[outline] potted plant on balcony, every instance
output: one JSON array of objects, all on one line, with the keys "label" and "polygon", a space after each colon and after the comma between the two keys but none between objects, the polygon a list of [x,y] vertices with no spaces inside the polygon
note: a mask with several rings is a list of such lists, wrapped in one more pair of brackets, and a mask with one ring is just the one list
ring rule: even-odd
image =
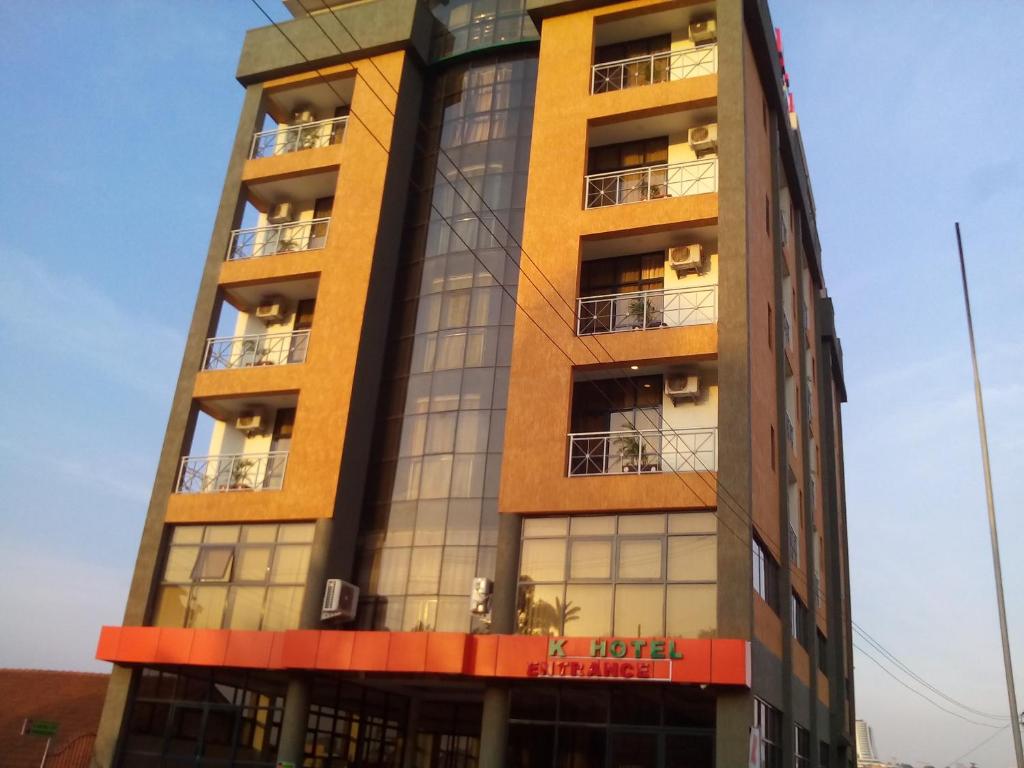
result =
[{"label": "potted plant on balcony", "polygon": [[634,472],[638,471],[641,449],[640,436],[636,433],[633,434],[621,435],[614,439],[613,444],[618,452],[621,463],[621,468],[623,472]]},{"label": "potted plant on balcony", "polygon": [[626,324],[634,329],[644,329],[652,326],[656,324],[655,319],[656,308],[654,304],[650,299],[643,296],[630,299],[627,305]]},{"label": "potted plant on balcony", "polygon": [[253,478],[251,471],[256,463],[253,459],[245,458],[241,458],[233,463],[231,470],[229,490],[250,490],[254,487],[252,482]]}]

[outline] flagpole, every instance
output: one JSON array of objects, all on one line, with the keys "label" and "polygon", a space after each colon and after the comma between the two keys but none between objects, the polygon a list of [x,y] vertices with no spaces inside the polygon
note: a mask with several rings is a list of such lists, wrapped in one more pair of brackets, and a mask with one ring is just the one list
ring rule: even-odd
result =
[{"label": "flagpole", "polygon": [[988,513],[999,619],[1011,725],[1018,768],[1024,768],[1024,750],[1022,746],[1021,733],[1008,633],[997,526],[991,476],[987,433],[968,288],[963,247],[959,222],[955,225],[973,371],[976,404]]}]

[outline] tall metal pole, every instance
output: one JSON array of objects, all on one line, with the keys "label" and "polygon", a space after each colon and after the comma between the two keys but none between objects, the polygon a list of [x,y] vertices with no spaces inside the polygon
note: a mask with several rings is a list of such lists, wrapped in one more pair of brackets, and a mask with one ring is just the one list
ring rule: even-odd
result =
[{"label": "tall metal pole", "polygon": [[982,392],[976,351],[960,225],[957,221],[955,225],[964,296],[974,379],[974,384],[986,493],[996,589],[1009,707],[1017,767],[1024,768],[1024,751],[1022,747],[1021,732],[1008,634],[997,527],[991,477],[987,433],[984,414]]}]

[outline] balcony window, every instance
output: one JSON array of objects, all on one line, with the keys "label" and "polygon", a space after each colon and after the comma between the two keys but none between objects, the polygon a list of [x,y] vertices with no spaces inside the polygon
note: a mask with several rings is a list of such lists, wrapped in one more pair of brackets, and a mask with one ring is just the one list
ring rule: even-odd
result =
[{"label": "balcony window", "polygon": [[[672,424],[679,414],[664,411],[665,375],[651,375],[578,382],[574,389],[572,413],[572,432],[569,436],[569,476],[714,470],[716,466],[716,450],[717,430],[713,427],[677,427]],[[670,386],[678,383],[678,377],[670,375]],[[699,396],[699,385],[694,395]]]},{"label": "balcony window", "polygon": [[297,627],[309,564],[314,527],[312,523],[243,525],[175,526],[165,561],[153,622],[155,626],[217,629],[278,630]]},{"label": "balcony window", "polygon": [[535,635],[598,636],[647,636],[664,634],[683,637],[707,637],[715,632],[717,563],[716,523],[714,513],[676,513],[610,516],[589,516],[527,519],[524,523],[517,612],[519,633]]},{"label": "balcony window", "polygon": [[598,46],[595,48],[593,93],[598,93],[654,83],[664,82],[669,79],[669,59],[661,54],[667,54],[671,47],[671,34],[663,34],[642,39]]}]

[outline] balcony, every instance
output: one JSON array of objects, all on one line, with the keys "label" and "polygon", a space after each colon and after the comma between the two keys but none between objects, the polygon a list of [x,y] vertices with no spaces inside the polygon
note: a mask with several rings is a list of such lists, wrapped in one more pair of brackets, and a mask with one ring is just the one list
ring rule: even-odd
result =
[{"label": "balcony", "polygon": [[587,209],[641,202],[670,197],[676,197],[717,192],[718,170],[718,157],[668,164],[661,164],[604,173],[586,175],[586,190],[584,204]]},{"label": "balcony", "polygon": [[591,93],[596,94],[717,73],[718,59],[718,45],[712,44],[686,49],[661,52],[592,65]]},{"label": "balcony", "polygon": [[296,364],[305,362],[308,345],[309,329],[291,332],[259,334],[227,337],[208,338],[204,358],[204,370],[221,370],[273,365]]},{"label": "balcony", "polygon": [[277,254],[312,250],[324,247],[329,227],[330,217],[322,217],[309,220],[264,226],[238,229],[232,232],[226,259],[232,261],[263,257]]},{"label": "balcony", "polygon": [[717,470],[717,428],[691,429],[655,429],[578,433],[569,433],[569,476],[616,475],[627,473],[646,473],[712,471]]},{"label": "balcony", "polygon": [[333,118],[296,125],[286,125],[270,130],[258,132],[254,135],[249,158],[254,159],[286,154],[307,149],[324,147],[340,143],[343,137],[347,121],[347,116]]},{"label": "balcony", "polygon": [[577,318],[577,335],[591,335],[626,331],[695,325],[714,323],[717,319],[717,286],[697,286],[682,288],[651,290],[583,297],[578,299]]},{"label": "balcony", "polygon": [[788,444],[791,450],[795,450],[795,429],[791,418],[787,412],[785,419],[785,428],[787,444]]},{"label": "balcony", "polygon": [[196,493],[242,491],[281,490],[288,458],[288,451],[273,451],[260,454],[225,454],[205,456],[187,456],[182,459],[176,489],[177,493]]}]

